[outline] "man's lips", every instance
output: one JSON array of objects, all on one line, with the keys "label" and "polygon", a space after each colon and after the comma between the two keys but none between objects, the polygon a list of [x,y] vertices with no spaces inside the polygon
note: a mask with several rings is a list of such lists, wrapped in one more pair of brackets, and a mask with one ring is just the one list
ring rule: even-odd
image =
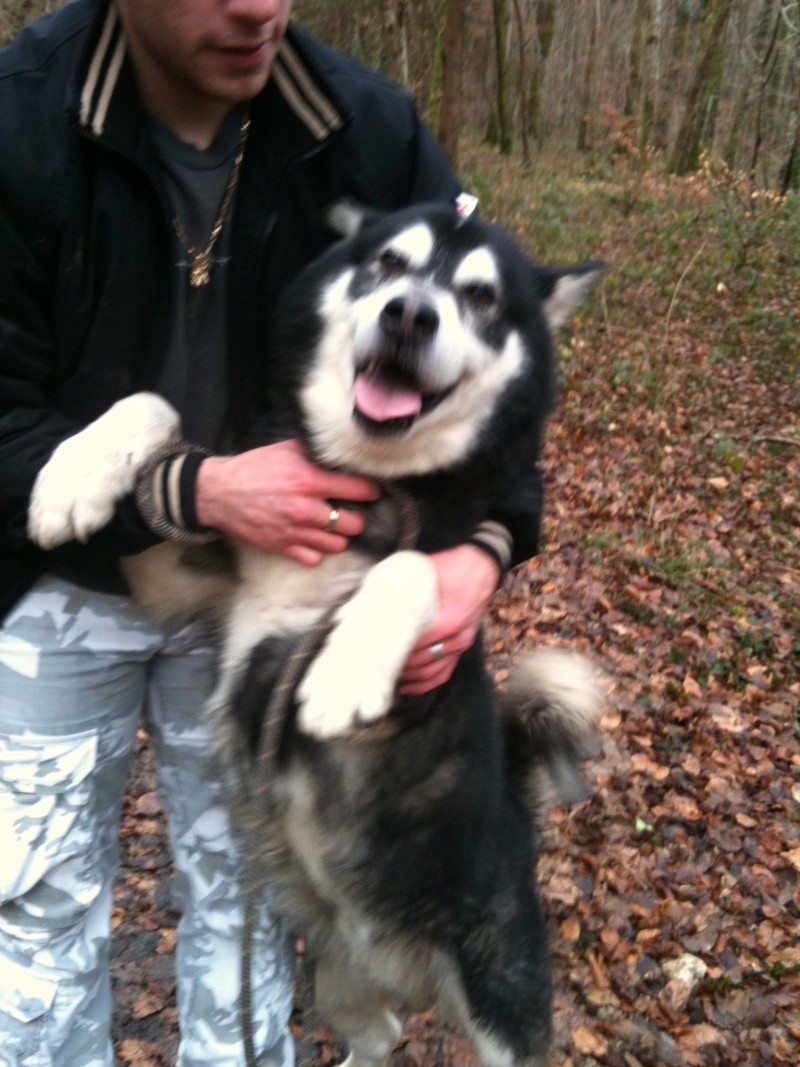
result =
[{"label": "man's lips", "polygon": [[255,44],[217,46],[216,51],[230,61],[239,65],[250,65],[257,66],[267,58],[273,45],[273,41],[271,38]]}]

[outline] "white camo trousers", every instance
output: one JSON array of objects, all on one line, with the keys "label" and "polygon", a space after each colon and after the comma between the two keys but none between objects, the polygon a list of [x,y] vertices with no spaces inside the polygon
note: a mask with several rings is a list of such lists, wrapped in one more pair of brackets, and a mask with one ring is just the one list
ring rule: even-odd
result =
[{"label": "white camo trousers", "polygon": [[[195,626],[168,635],[155,628],[126,598],[87,591],[60,579],[46,577],[17,605],[0,630],[0,1067],[111,1067],[109,953],[112,886],[117,868],[120,809],[138,724],[145,713],[156,758],[159,791],[167,816],[181,910],[176,956],[180,1037],[178,1067],[241,1067],[244,1062],[238,1006],[242,910],[239,888],[241,849],[230,830],[224,804],[225,791],[203,709],[212,681],[212,654]],[[292,1067],[293,1047],[288,1025],[292,1001],[293,959],[290,941],[264,901],[253,940],[253,998],[255,1039],[263,1067]]]}]

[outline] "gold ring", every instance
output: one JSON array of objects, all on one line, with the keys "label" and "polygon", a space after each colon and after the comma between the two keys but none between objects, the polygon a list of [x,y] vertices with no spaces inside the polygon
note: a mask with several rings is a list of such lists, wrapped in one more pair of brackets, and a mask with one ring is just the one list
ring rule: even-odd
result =
[{"label": "gold ring", "polygon": [[328,532],[333,532],[340,518],[341,513],[339,508],[331,507],[328,520],[327,526],[326,528]]}]

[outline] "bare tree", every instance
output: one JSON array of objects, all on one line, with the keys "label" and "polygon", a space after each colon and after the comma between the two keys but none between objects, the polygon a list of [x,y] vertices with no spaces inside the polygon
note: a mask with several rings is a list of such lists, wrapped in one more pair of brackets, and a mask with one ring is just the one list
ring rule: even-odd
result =
[{"label": "bare tree", "polygon": [[536,47],[535,59],[530,74],[530,86],[528,96],[528,112],[531,129],[541,150],[544,137],[544,129],[542,111],[541,88],[543,73],[553,42],[555,19],[555,0],[534,0],[533,20],[535,28],[533,39]]},{"label": "bare tree", "polygon": [[683,120],[670,158],[669,169],[675,173],[682,174],[696,168],[698,163],[707,108],[719,83],[724,46],[724,31],[736,0],[709,0],[705,24],[705,31],[700,57],[686,95],[686,102]]},{"label": "bare tree", "polygon": [[385,55],[383,66],[388,75],[407,87],[410,83],[407,25],[407,0],[385,0],[382,9],[383,35]]},{"label": "bare tree", "polygon": [[580,109],[577,142],[578,151],[584,152],[590,148],[590,101],[595,72],[597,53],[596,45],[600,18],[599,0],[591,8],[590,38],[583,78],[578,95]]},{"label": "bare tree", "polygon": [[763,142],[763,134],[764,112],[768,85],[775,72],[779,52],[777,48],[778,36],[782,23],[781,7],[772,0],[766,0],[759,21],[760,34],[764,40],[764,47],[759,66],[756,96],[757,101],[756,110],[754,140],[749,165],[750,176],[755,177],[759,156]]},{"label": "bare tree", "polygon": [[441,94],[438,134],[440,143],[452,167],[456,168],[458,164],[458,148],[461,116],[463,45],[464,10],[461,0],[445,0],[444,23],[442,35]]},{"label": "bare tree", "polygon": [[502,152],[509,155],[513,148],[513,138],[509,105],[508,69],[506,45],[509,19],[507,0],[492,0],[496,66],[496,97],[497,141]]}]

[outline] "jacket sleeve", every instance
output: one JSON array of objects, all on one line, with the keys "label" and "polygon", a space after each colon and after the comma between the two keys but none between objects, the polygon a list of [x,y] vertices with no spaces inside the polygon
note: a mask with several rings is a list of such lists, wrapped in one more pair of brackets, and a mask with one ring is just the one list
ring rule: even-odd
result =
[{"label": "jacket sleeve", "polygon": [[543,478],[538,461],[532,459],[529,468],[509,481],[497,494],[486,523],[480,526],[471,540],[490,551],[500,542],[492,540],[491,533],[495,523],[508,533],[507,556],[497,551],[493,552],[504,571],[536,555],[539,549],[539,540],[544,493]]},{"label": "jacket sleeve", "polygon": [[[26,545],[28,505],[36,477],[57,446],[82,428],[57,410],[50,399],[54,385],[55,348],[50,313],[52,294],[52,270],[47,264],[56,260],[51,238],[25,241],[6,206],[0,209],[0,546],[15,548]],[[115,555],[129,554],[149,546],[156,540],[141,520],[130,497],[119,504],[114,520],[89,543],[93,548]]]}]

